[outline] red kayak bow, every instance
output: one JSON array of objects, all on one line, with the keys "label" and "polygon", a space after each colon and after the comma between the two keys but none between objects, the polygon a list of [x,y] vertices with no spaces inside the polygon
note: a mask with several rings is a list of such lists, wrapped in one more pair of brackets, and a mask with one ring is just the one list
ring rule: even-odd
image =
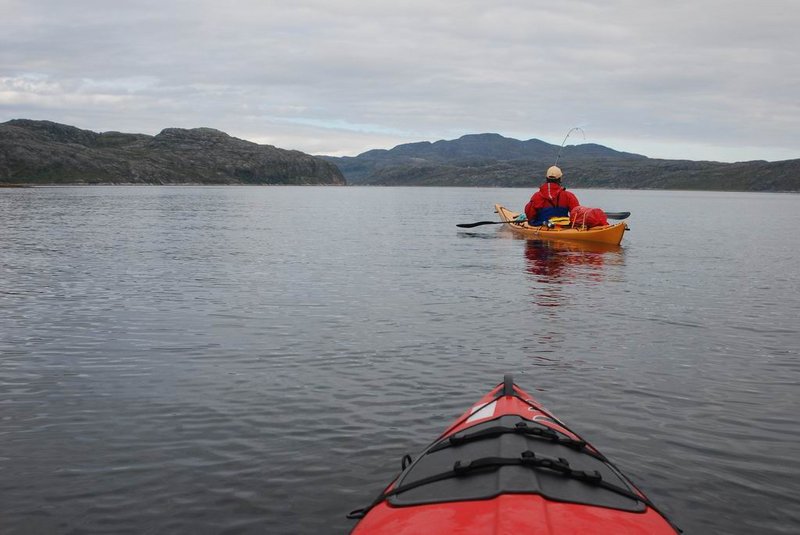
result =
[{"label": "red kayak bow", "polygon": [[415,460],[404,456],[401,474],[368,506],[352,512],[347,517],[361,519],[352,532],[357,535],[446,534],[494,534],[537,535],[570,533],[593,534],[672,534],[680,532],[626,476],[595,448],[571,430],[514,383],[511,375],[506,375],[504,381],[470,408]]}]

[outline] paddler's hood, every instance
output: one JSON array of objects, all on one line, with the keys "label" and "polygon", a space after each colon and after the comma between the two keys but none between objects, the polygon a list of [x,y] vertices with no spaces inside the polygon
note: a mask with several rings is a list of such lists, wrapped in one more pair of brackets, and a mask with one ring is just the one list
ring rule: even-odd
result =
[{"label": "paddler's hood", "polygon": [[541,195],[554,201],[559,192],[565,190],[562,186],[556,183],[550,182],[546,182],[540,186],[539,191]]}]

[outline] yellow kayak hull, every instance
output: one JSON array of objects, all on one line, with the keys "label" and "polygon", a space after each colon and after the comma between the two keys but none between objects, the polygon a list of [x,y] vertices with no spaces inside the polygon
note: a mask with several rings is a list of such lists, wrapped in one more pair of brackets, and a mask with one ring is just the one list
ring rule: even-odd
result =
[{"label": "yellow kayak hull", "polygon": [[545,226],[532,226],[525,222],[514,222],[520,212],[514,212],[496,203],[495,211],[503,221],[508,223],[506,227],[516,234],[531,239],[563,240],[584,242],[601,243],[613,245],[620,245],[626,228],[625,222],[587,229],[567,228],[569,227],[551,229]]}]

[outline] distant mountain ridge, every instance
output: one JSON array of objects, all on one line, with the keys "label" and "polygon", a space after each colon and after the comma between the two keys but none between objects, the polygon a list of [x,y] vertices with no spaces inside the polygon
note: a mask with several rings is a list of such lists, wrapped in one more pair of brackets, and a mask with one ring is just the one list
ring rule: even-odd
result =
[{"label": "distant mountain ridge", "polygon": [[[523,159],[555,159],[559,147],[537,139],[521,141],[494,133],[465,135],[455,140],[442,140],[434,142],[419,142],[399,145],[389,150],[373,150],[361,154],[356,158],[385,156],[397,159],[405,157],[422,158],[449,162],[474,159],[512,160]],[[643,156],[619,152],[609,148],[594,144],[582,144],[576,155],[583,158],[590,157],[619,157],[646,158]],[[564,150],[572,150],[571,146]]]},{"label": "distant mountain ridge", "polygon": [[345,178],[336,166],[322,159],[297,151],[291,151],[238,139],[211,128],[180,129],[167,128],[155,136],[114,132],[98,133],[54,122],[19,119],[0,124],[0,183],[39,184],[301,184],[345,185]]},{"label": "distant mountain ridge", "polygon": [[756,161],[733,163],[702,161],[653,159],[641,155],[618,151],[598,144],[567,145],[559,152],[560,147],[535,139],[524,141],[489,133],[466,135],[454,140],[403,144],[387,150],[371,150],[354,157],[323,157],[340,167],[349,184],[425,186],[473,186],[528,187],[543,179],[545,171],[559,156],[559,164],[565,172],[565,183],[571,187],[601,187],[606,188],[753,191],[800,191],[800,159],[777,162]]},{"label": "distant mountain ridge", "polygon": [[543,179],[545,171],[558,157],[568,187],[605,188],[800,192],[800,158],[776,162],[756,161],[732,163],[654,159],[590,143],[565,146],[559,154],[560,147],[537,139],[522,141],[491,133],[465,135],[457,139],[403,144],[390,149],[374,149],[353,157],[315,156],[238,139],[213,128],[167,128],[155,136],[114,132],[98,133],[48,121],[19,119],[0,124],[0,184],[295,184],[437,186],[531,187]]}]

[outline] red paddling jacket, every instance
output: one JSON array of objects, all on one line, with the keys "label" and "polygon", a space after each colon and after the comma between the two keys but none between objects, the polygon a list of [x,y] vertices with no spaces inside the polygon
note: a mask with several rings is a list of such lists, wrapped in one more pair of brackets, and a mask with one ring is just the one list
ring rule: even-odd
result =
[{"label": "red paddling jacket", "polygon": [[561,187],[560,183],[548,181],[543,184],[526,205],[524,210],[529,222],[533,225],[541,225],[552,217],[565,217],[569,215],[569,211],[580,205],[576,196],[572,193]]}]

